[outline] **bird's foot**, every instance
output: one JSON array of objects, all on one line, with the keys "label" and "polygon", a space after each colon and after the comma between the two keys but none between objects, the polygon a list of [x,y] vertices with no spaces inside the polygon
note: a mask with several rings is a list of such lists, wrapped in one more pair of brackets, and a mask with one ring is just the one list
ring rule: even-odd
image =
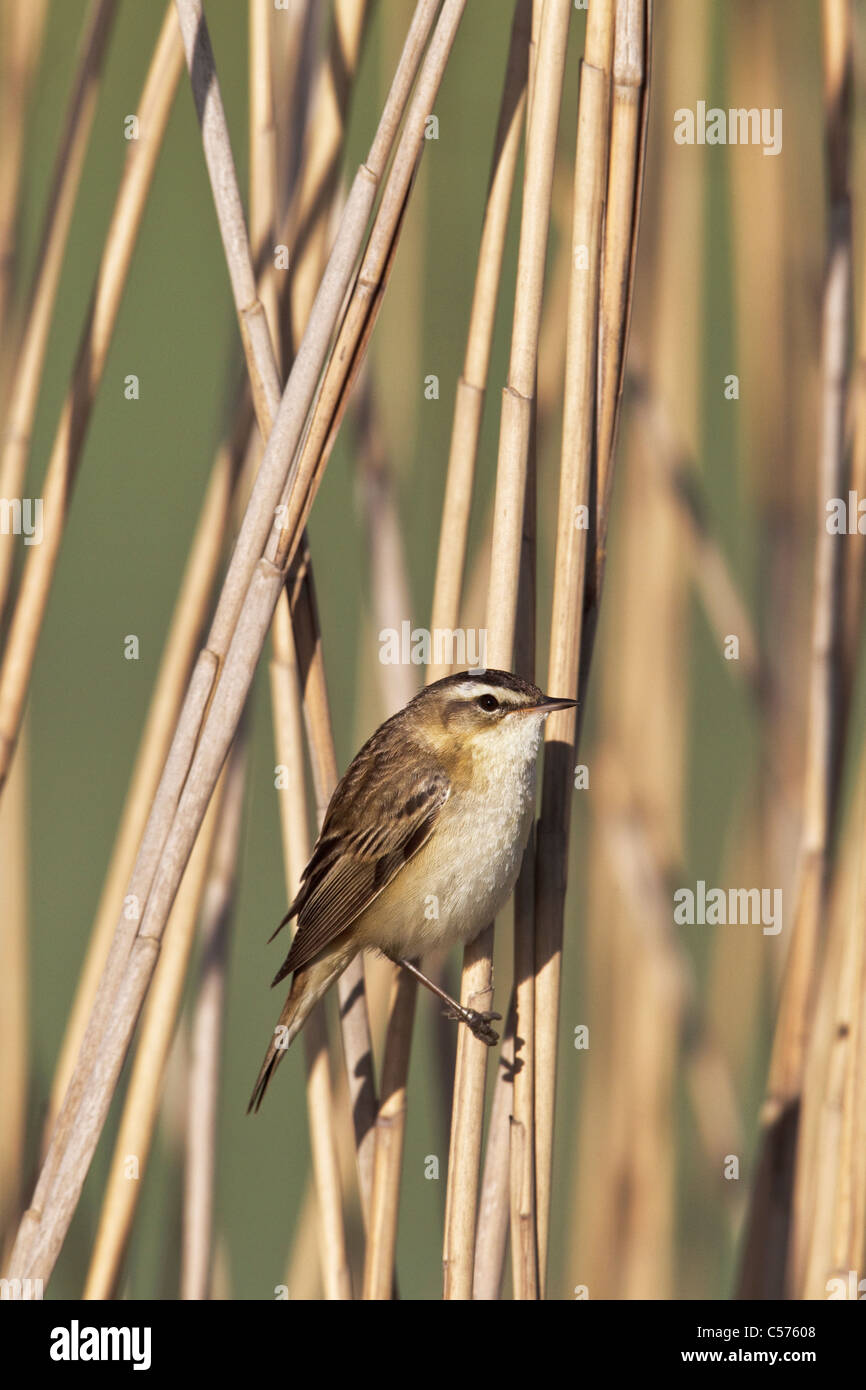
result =
[{"label": "bird's foot", "polygon": [[501,1020],[502,1015],[498,1013],[485,1011],[481,1012],[461,1006],[450,1007],[444,1011],[446,1017],[466,1024],[470,1029],[475,1037],[489,1046],[495,1046],[499,1040],[499,1035],[490,1025],[492,1020]]}]

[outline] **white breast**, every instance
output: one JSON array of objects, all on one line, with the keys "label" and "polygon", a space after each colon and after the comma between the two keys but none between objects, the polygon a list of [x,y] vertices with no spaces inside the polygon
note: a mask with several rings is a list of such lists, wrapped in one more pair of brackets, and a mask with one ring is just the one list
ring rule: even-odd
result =
[{"label": "white breast", "polygon": [[522,715],[512,737],[504,739],[487,777],[478,763],[471,791],[455,790],[446,801],[434,834],[365,913],[364,937],[392,955],[411,956],[471,941],[505,905],[516,882],[534,811],[537,751],[543,720]]}]

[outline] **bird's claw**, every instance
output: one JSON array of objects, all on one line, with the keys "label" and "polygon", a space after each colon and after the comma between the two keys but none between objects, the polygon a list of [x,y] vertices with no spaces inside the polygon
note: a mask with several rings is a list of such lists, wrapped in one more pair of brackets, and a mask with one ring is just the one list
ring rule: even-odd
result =
[{"label": "bird's claw", "polygon": [[496,1012],[488,1011],[482,1012],[460,1006],[459,1008],[449,1007],[444,1012],[446,1017],[466,1024],[470,1029],[475,1037],[489,1046],[495,1046],[499,1040],[499,1034],[490,1026],[491,1020],[501,1020],[502,1015]]},{"label": "bird's claw", "polygon": [[466,1022],[475,1037],[490,1047],[495,1046],[499,1040],[499,1034],[490,1026],[491,1020],[501,1020],[502,1016],[494,1012],[478,1012],[470,1010]]}]

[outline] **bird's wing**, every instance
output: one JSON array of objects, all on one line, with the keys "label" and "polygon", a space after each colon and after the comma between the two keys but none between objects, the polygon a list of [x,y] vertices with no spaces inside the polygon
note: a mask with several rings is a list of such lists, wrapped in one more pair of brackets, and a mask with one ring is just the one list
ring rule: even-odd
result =
[{"label": "bird's wing", "polygon": [[[379,894],[430,837],[451,788],[444,771],[430,769],[428,757],[427,766],[408,782],[404,772],[390,784],[380,776],[359,781],[354,763],[335,793],[296,899],[288,916],[298,916],[298,928],[288,955],[273,983],[312,960],[321,949],[345,931]],[[401,750],[383,748],[379,767],[396,766]]]}]

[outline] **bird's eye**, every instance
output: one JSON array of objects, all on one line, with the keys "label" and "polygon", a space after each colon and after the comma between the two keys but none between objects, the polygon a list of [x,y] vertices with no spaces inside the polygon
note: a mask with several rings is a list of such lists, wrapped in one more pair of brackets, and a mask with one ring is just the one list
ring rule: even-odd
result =
[{"label": "bird's eye", "polygon": [[477,702],[480,708],[488,712],[492,712],[499,708],[499,703],[495,697],[488,693],[480,695]]}]

